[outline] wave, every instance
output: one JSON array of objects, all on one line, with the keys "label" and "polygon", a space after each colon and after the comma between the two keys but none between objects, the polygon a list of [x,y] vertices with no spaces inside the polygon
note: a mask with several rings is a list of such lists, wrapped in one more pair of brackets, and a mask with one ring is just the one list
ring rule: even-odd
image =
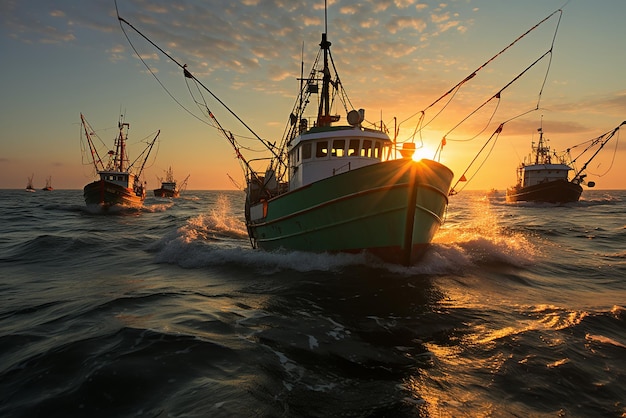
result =
[{"label": "wave", "polygon": [[96,204],[80,206],[80,210],[87,214],[96,215],[134,215],[142,213],[155,213],[167,211],[169,209],[174,205],[174,202],[168,202],[166,203],[157,203],[148,205],[146,204],[140,207],[134,207],[122,205],[114,205],[106,208]]},{"label": "wave", "polygon": [[193,335],[127,327],[123,327],[110,333],[66,342],[36,353],[3,371],[0,376],[11,381],[11,386],[1,384],[4,394],[11,398],[11,403],[2,405],[0,411],[7,416],[17,413],[21,416],[74,416],[101,415],[105,410],[107,415],[125,415],[130,404],[142,415],[159,416],[171,400],[168,392],[176,381],[177,391],[199,389],[196,380],[208,375],[217,382],[224,382],[213,385],[215,390],[223,390],[229,386],[230,372],[238,360],[236,351],[224,345],[197,337]]},{"label": "wave", "polygon": [[[302,272],[323,271],[341,271],[354,266],[383,269],[404,276],[419,274],[456,274],[464,272],[469,268],[479,269],[485,266],[502,266],[523,267],[532,261],[534,254],[533,248],[521,234],[512,234],[485,236],[475,232],[462,234],[450,231],[445,232],[432,243],[420,261],[411,266],[403,266],[385,263],[366,252],[356,254],[338,253],[317,253],[284,250],[268,251],[253,249],[248,239],[244,224],[237,220],[233,224],[217,222],[211,215],[201,215],[189,220],[188,224],[167,235],[150,247],[152,251],[157,252],[156,261],[173,264],[188,268],[196,268],[220,265],[237,265],[251,267],[266,274],[270,274],[283,270],[290,270]],[[447,241],[451,236],[456,237],[451,242]]]},{"label": "wave", "polygon": [[92,245],[98,240],[94,237],[71,237],[48,234],[42,234],[25,241],[15,244],[8,249],[2,258],[6,260],[17,261],[26,261],[27,263],[38,262],[45,260],[66,260],[70,259],[83,249]]},{"label": "wave", "polygon": [[601,196],[586,197],[584,193],[581,197],[581,199],[576,203],[580,206],[585,207],[603,205],[617,205],[623,202],[623,201],[619,196],[608,194]]},{"label": "wave", "polygon": [[267,251],[252,249],[249,240],[244,220],[239,216],[234,216],[228,196],[219,196],[210,211],[190,218],[182,227],[168,233],[150,246],[149,251],[156,253],[156,262],[175,264],[187,268],[197,268],[221,265],[242,265],[266,272],[289,270],[305,272],[312,271],[339,271],[354,266],[384,269],[400,275],[460,273],[469,268],[501,266],[524,267],[534,260],[536,252],[531,242],[521,233],[501,228],[496,215],[485,214],[483,205],[475,210],[479,216],[469,217],[461,223],[454,223],[442,227],[423,257],[417,264],[408,267],[388,264],[365,252],[356,254],[314,253],[287,250]]},{"label": "wave", "polygon": [[145,204],[144,205],[141,209],[142,212],[151,213],[163,212],[166,211],[171,208],[174,204],[174,202],[166,202],[168,203],[152,204],[149,205]]}]

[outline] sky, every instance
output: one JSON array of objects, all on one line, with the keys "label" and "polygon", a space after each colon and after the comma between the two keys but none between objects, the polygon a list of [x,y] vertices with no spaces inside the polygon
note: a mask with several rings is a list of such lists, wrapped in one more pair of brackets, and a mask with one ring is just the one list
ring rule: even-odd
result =
[{"label": "sky", "polygon": [[[444,136],[447,141],[439,160],[455,171],[455,182],[464,172],[469,181],[459,186],[469,189],[505,189],[515,183],[517,167],[529,153],[541,125],[551,147],[559,151],[601,135],[626,120],[626,55],[624,51],[626,4],[623,0],[445,0],[328,0],[328,36],[336,66],[353,105],[366,109],[366,119],[399,125],[399,139],[416,138],[429,159]],[[81,149],[79,113],[83,113],[100,138],[113,144],[120,113],[130,123],[129,142],[131,157],[138,155],[140,141],[161,130],[159,141],[144,173],[149,188],[156,188],[170,165],[179,181],[189,175],[189,190],[235,190],[243,184],[241,169],[231,146],[212,128],[192,115],[200,113],[192,102],[180,69],[126,27],[133,45],[157,77],[150,74],[134,52],[117,20],[114,0],[81,2],[73,0],[0,0],[0,50],[3,55],[0,82],[0,189],[24,189],[28,176],[34,175],[34,188],[42,188],[48,175],[56,189],[80,189],[96,177]],[[189,0],[185,1],[117,0],[119,14],[191,70],[196,77],[263,138],[271,142],[280,140],[296,97],[302,62],[308,74],[324,29],[324,0]],[[587,170],[597,189],[626,189],[626,134],[615,138]],[[456,94],[450,105],[429,105],[536,24],[557,10],[562,9],[482,70]],[[227,128],[246,135],[221,106],[211,102],[210,109]],[[486,101],[545,53],[542,59],[502,93],[499,100]],[[425,120],[439,116],[415,135],[419,113],[426,109]],[[499,135],[491,136],[499,124],[508,121]]]}]

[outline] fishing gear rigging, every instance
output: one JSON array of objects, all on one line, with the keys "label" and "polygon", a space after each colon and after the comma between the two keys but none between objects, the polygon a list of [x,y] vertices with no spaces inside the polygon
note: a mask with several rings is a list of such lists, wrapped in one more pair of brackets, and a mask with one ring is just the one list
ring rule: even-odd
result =
[{"label": "fishing gear rigging", "polygon": [[[143,161],[140,172],[152,166],[156,160],[156,155],[161,142],[155,140],[160,136],[160,130],[155,131],[136,141],[127,145],[131,147],[141,143],[145,145],[142,152],[135,158],[132,163],[127,159],[127,155],[121,156],[115,151],[110,149],[110,147],[100,136],[97,132],[108,131],[114,129],[118,131],[123,126],[129,126],[127,122],[122,122],[125,114],[121,114],[118,126],[95,130],[85,118],[81,117],[82,122],[80,128],[80,141],[82,165],[91,166],[95,166],[96,170],[104,170],[109,166],[114,165],[114,159],[124,158],[128,169],[132,169],[144,156],[150,154],[155,144],[157,145],[157,150],[148,166],[146,167],[147,160]],[[108,156],[108,161],[106,165],[104,160],[100,155],[101,151],[104,156]],[[88,155],[88,151],[91,158],[87,161],[84,160]]]},{"label": "fishing gear rigging", "polygon": [[[445,133],[435,153],[434,159],[439,160],[444,147],[448,141],[463,142],[472,141],[481,135],[491,124],[500,106],[503,92],[518,81],[539,63],[548,57],[548,61],[541,85],[538,93],[536,105],[532,108],[515,115],[500,123],[468,165],[452,188],[449,194],[453,195],[457,194],[465,188],[469,182],[480,170],[487,160],[494,148],[498,138],[504,127],[508,123],[540,109],[540,104],[551,66],[554,46],[563,12],[562,8],[553,12],[528,30],[478,68],[447,92],[422,111],[415,133],[422,131],[434,118],[425,125],[421,125],[425,116],[425,111],[450,94],[456,95],[463,85],[475,77],[477,73],[530,33],[548,21],[554,16],[558,16],[554,31],[549,48],[530,64],[489,98],[473,110],[458,123]],[[493,100],[497,101],[492,113],[483,128],[473,137],[466,139],[454,139],[447,137]],[[468,180],[468,173],[491,141],[493,142],[487,154]],[[462,182],[466,184],[459,189],[456,188]],[[448,106],[452,99],[452,96],[444,107]],[[438,112],[437,116],[442,112],[443,108]]]},{"label": "fishing gear rigging", "polygon": [[581,173],[586,171],[588,166],[591,162],[611,139],[617,134],[618,136],[609,168],[602,174],[595,174],[600,177],[601,177],[607,174],[612,168],[618,147],[619,139],[619,131],[622,126],[626,124],[625,120],[622,123],[613,129],[597,137],[573,146],[567,149],[566,152],[569,157],[572,149],[587,145],[575,158],[571,159],[573,165],[579,158],[582,157],[595,147],[598,147],[583,165],[581,169],[576,171],[574,175],[574,180],[582,181],[585,175]]},{"label": "fishing gear rigging", "polygon": [[[263,139],[251,128],[231,109],[207,87],[190,72],[186,64],[182,64],[150,39],[119,14],[119,9],[115,0],[116,13],[121,29],[129,44],[139,59],[166,92],[181,108],[194,117],[204,123],[208,123],[206,120],[199,117],[180,102],[167,88],[161,81],[153,70],[145,61],[131,40],[124,27],[126,25],[180,68],[183,72],[184,77],[187,83],[187,87],[190,94],[194,101],[209,120],[211,125],[217,129],[226,139],[232,146],[240,163],[244,165],[248,172],[254,173],[250,166],[250,162],[241,155],[240,149],[250,149],[239,144],[231,131],[224,129],[210,109],[206,100],[202,92],[204,90],[225,109],[253,135],[254,139],[258,140],[265,148],[271,152],[274,157],[275,161],[282,162],[276,149],[275,144]],[[197,99],[195,94],[192,91],[187,80],[192,80],[201,99]]]},{"label": "fishing gear rigging", "polygon": [[[239,161],[247,174],[256,175],[250,164],[252,160],[248,160],[241,154],[241,150],[256,151],[239,142],[237,138],[258,140],[271,154],[270,167],[277,180],[283,181],[288,171],[288,159],[285,153],[292,139],[306,127],[305,108],[313,94],[318,94],[317,88],[320,81],[315,63],[309,75],[305,77],[303,67],[300,82],[300,93],[292,109],[289,122],[279,143],[267,141],[257,134],[232,110],[207,87],[191,73],[187,65],[180,62],[150,39],[119,14],[116,1],[116,13],[121,28],[130,45],[141,61],[172,99],[183,109],[197,119],[217,129],[232,146]],[[449,195],[454,195],[464,188],[483,166],[494,148],[500,134],[507,123],[539,109],[542,95],[550,70],[555,41],[563,11],[562,8],[553,12],[530,28],[422,110],[413,114],[396,125],[394,131],[394,137],[397,143],[414,142],[417,136],[422,143],[424,130],[446,109],[465,85],[476,77],[479,72],[486,68],[524,38],[554,17],[558,17],[549,48],[511,80],[463,118],[445,133],[438,145],[433,159],[439,161],[444,147],[448,141],[465,142],[474,140],[483,134],[493,122],[502,102],[503,93],[523,77],[535,66],[547,58],[549,59],[534,108],[513,116],[500,123],[467,167],[451,190]],[[125,26],[132,30],[180,68],[183,72],[189,94],[204,116],[200,117],[185,107],[164,85],[138,52],[126,31]],[[329,48],[322,47],[317,56],[315,62],[328,59],[334,78],[331,77],[330,71],[322,73],[325,82],[321,86],[332,86],[335,92],[329,101],[324,102],[325,107],[333,107],[335,98],[338,98],[346,112],[353,107],[342,86]],[[204,94],[207,93],[225,109],[253,135],[251,139],[225,129],[212,112]],[[450,135],[494,101],[496,102],[484,126],[469,139],[450,138]],[[407,139],[399,141],[397,137],[401,125],[420,115],[412,134]],[[326,115],[329,121],[316,121],[319,126],[334,121],[327,108],[317,113]],[[427,112],[447,98],[433,117],[427,120]],[[489,150],[471,176],[469,173],[478,162],[480,155]],[[381,117],[380,129],[387,131]],[[462,189],[456,189],[460,182],[466,182]],[[323,37],[322,43],[329,42]]]}]

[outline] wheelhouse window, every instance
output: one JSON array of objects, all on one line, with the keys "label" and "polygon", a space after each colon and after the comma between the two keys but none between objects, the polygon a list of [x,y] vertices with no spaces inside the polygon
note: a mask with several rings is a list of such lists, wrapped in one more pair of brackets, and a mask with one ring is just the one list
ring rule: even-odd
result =
[{"label": "wheelhouse window", "polygon": [[328,156],[328,141],[320,141],[316,143],[316,158],[323,158]]},{"label": "wheelhouse window", "polygon": [[380,159],[382,158],[382,149],[383,145],[382,142],[378,141],[375,141],[374,148],[374,157]]},{"label": "wheelhouse window", "polygon": [[333,140],[331,155],[334,157],[343,157],[345,153],[345,143],[346,141],[342,139],[343,140]]},{"label": "wheelhouse window", "polygon": [[302,157],[304,160],[309,159],[312,157],[312,147],[311,143],[304,143],[302,146]]},{"label": "wheelhouse window", "polygon": [[351,139],[349,140],[348,151],[348,156],[357,156],[359,151],[360,140],[358,139]]},{"label": "wheelhouse window", "polygon": [[372,141],[370,140],[363,140],[363,143],[360,156],[363,157],[371,157],[372,149]]}]

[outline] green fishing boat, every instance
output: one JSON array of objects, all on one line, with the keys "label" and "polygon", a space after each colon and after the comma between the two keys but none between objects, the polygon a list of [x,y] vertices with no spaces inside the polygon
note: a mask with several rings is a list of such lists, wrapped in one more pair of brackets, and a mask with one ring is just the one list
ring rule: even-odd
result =
[{"label": "green fishing boat", "polygon": [[[299,92],[289,117],[285,133],[280,141],[269,141],[261,138],[181,63],[118,14],[121,28],[127,25],[182,69],[186,83],[195,83],[189,90],[196,104],[204,104],[203,113],[208,116],[210,124],[220,132],[232,146],[243,170],[245,181],[245,221],[252,247],[268,251],[291,250],[314,252],[370,253],[384,261],[408,265],[418,260],[443,222],[453,175],[452,171],[441,163],[431,160],[414,161],[415,142],[397,143],[395,128],[393,140],[388,134],[389,130],[382,121],[373,123],[366,120],[365,110],[354,108],[348,98],[335,67],[326,33],[322,34],[321,49],[309,74],[301,74]],[[207,92],[246,128],[270,155],[266,158],[247,159],[243,154],[251,149],[239,142],[251,139],[236,135],[222,126],[208,106],[206,96],[195,97],[196,92]],[[345,114],[336,114],[330,110],[340,106]]]},{"label": "green fishing boat", "polygon": [[[320,68],[314,66],[308,78],[302,78],[300,93],[283,142],[286,152],[271,160],[265,172],[260,173],[247,166],[246,222],[252,246],[266,250],[281,249],[320,252],[368,252],[387,262],[409,265],[418,260],[443,222],[453,173],[448,167],[431,160],[413,161],[414,143],[405,143],[401,148],[390,138],[384,125],[365,126],[365,113],[363,109],[351,110],[345,115],[347,123],[341,124],[342,115],[330,114],[332,100],[346,96],[335,70],[331,67],[330,42],[322,33]],[[314,116],[307,116],[307,106],[319,92],[319,105]]]}]

